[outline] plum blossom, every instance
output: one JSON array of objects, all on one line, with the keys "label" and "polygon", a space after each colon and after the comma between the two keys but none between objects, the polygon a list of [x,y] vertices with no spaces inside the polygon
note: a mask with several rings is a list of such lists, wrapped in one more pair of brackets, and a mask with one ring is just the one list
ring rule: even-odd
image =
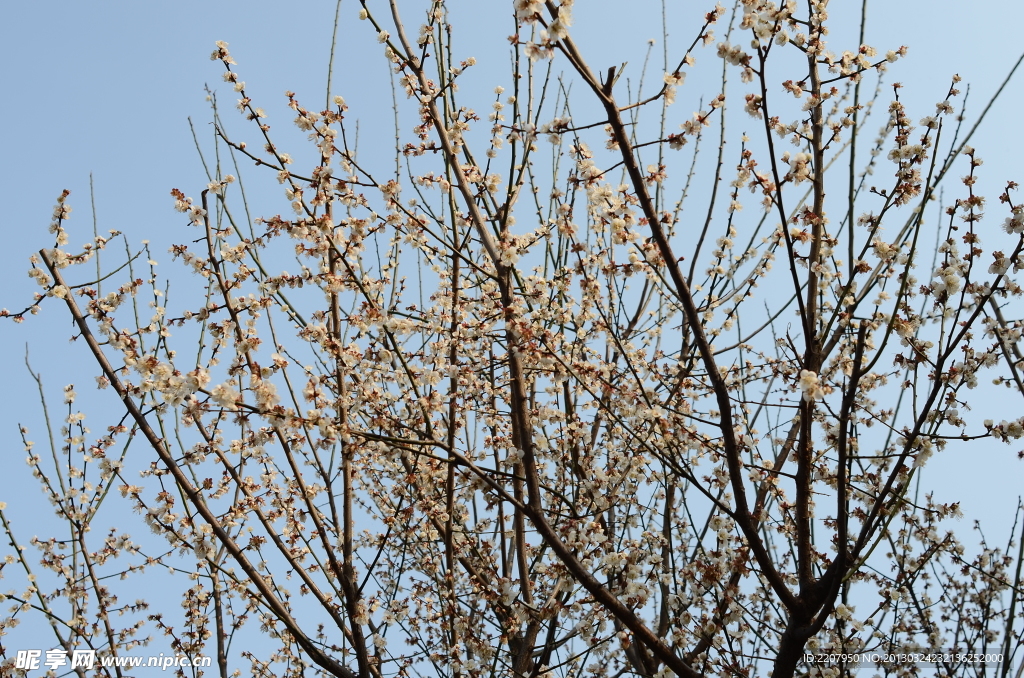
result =
[{"label": "plum blossom", "polygon": [[804,369],[800,371],[799,382],[799,387],[802,392],[802,396],[803,400],[808,401],[820,400],[824,397],[825,393],[820,383],[818,374],[812,371]]}]

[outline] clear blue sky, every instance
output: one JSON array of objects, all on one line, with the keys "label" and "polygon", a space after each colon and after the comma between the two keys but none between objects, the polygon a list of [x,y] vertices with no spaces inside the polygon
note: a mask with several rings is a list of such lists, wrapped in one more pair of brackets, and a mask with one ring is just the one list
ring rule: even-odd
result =
[{"label": "clear blue sky", "polygon": [[[335,2],[330,0],[199,2],[58,2],[39,0],[8,5],[0,30],[0,88],[5,93],[0,122],[5,160],[0,166],[1,201],[12,209],[0,225],[0,305],[14,311],[25,307],[36,288],[26,276],[28,255],[50,242],[46,231],[54,201],[64,187],[72,190],[72,243],[82,243],[91,231],[88,176],[93,175],[100,231],[123,229],[134,243],[150,238],[164,269],[171,266],[166,250],[183,221],[172,209],[171,187],[195,196],[206,183],[192,140],[187,117],[210,139],[204,84],[217,89],[227,105],[237,98],[221,80],[222,67],[208,59],[215,40],[228,40],[250,95],[269,112],[271,125],[290,126],[283,91],[291,88],[312,105],[323,106]],[[904,83],[903,96],[914,120],[930,114],[954,72],[971,88],[968,120],[972,122],[1020,54],[1024,3],[1014,0],[966,3],[947,0],[869,0],[868,43],[882,51],[910,45],[909,57],[895,66],[891,78]],[[83,407],[95,392],[83,383],[95,370],[79,363],[86,355],[65,341],[72,331],[63,312],[52,304],[22,325],[0,323],[0,401],[1,499],[13,507],[32,482],[24,463],[15,425],[20,420],[39,430],[40,413],[21,359],[30,343],[35,365],[46,377],[56,403],[61,385],[78,380]],[[965,515],[984,520],[990,537],[1003,541],[1024,473],[1013,448],[994,443],[968,453],[953,449],[930,464],[927,477],[947,501],[963,498]],[[386,67],[367,24],[356,21],[358,2],[343,0],[333,91],[344,95],[368,131],[392,114]],[[577,0],[575,32],[591,50],[594,66],[603,69],[623,61],[618,52],[638,49],[661,34],[659,1]],[[972,143],[985,160],[981,190],[989,195],[992,216],[983,228],[997,228],[997,193],[1008,178],[1024,182],[1020,116],[1024,105],[1024,72],[1019,72]],[[503,0],[451,1],[454,16],[464,9],[471,13],[456,36],[465,46],[462,55],[507,62],[510,2]],[[859,1],[833,0],[833,50],[854,49]],[[678,16],[700,16],[711,4],[668,2]],[[402,2],[408,22],[415,30],[420,3]],[[693,34],[690,25],[669,28],[679,43]],[[484,88],[477,109],[488,109],[490,88]],[[225,104],[225,117],[239,129],[236,112]],[[977,409],[998,408],[1002,402],[978,402]],[[715,58],[709,50],[697,56],[706,65]],[[1024,316],[1024,307],[1008,315]]]}]

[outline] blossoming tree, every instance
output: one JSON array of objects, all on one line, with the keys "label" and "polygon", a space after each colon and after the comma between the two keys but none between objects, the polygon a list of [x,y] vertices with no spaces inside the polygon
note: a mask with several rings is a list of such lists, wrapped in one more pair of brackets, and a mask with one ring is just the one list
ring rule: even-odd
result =
[{"label": "blossoming tree", "polygon": [[[34,583],[7,595],[16,604],[4,627],[35,611],[52,620],[59,646],[116,655],[143,643],[143,628],[166,632],[176,651],[213,654],[223,677],[245,659],[254,675],[659,676],[848,675],[855,668],[842,654],[946,649],[1003,656],[998,670],[1007,676],[1020,641],[1020,558],[986,545],[972,556],[942,524],[959,510],[919,490],[921,468],[948,445],[1021,438],[1024,421],[976,421],[969,416],[970,390],[984,377],[1021,391],[1020,325],[1006,306],[1022,292],[1012,276],[1024,266],[1024,210],[1010,182],[1000,197],[1004,228],[979,237],[983,199],[973,191],[982,163],[955,122],[956,78],[919,122],[881,82],[905,47],[880,54],[864,43],[827,49],[827,3],[740,1],[733,11],[711,6],[684,49],[666,47],[664,68],[602,65],[573,38],[572,0],[515,0],[511,79],[484,99],[457,86],[476,61],[460,55],[445,2],[362,2],[360,17],[376,33],[399,89],[394,170],[380,169],[356,151],[349,109],[341,96],[319,111],[288,92],[287,104],[314,147],[311,163],[298,167],[249,96],[225,42],[213,51],[251,126],[235,132],[216,117],[219,143],[241,168],[250,160],[283,184],[289,212],[249,220],[240,169],[217,169],[202,192],[172,191],[189,227],[171,253],[203,286],[178,307],[165,302],[163,284],[134,257],[109,276],[84,272],[111,240],[100,236],[80,251],[69,251],[67,193],[53,213],[56,242],[33,259],[32,275],[44,289],[35,305],[64,304],[105,388],[115,390],[125,414],[98,439],[87,435],[70,387],[63,451],[51,467],[32,451],[29,460],[73,538],[37,538],[8,559],[6,580],[22,569]],[[146,577],[158,567],[189,572],[181,619],[119,602],[109,573]],[[163,555],[126,535],[108,534],[98,545],[89,531],[103,501],[127,501],[169,548]],[[699,60],[722,74],[705,104],[684,80]],[[976,657],[939,656],[941,675],[981,675]],[[936,190],[952,172],[965,173],[955,203],[940,207]],[[735,100],[753,131],[730,138],[723,116]],[[915,675],[936,670],[907,660],[880,666],[886,674]],[[245,641],[253,615],[272,648]],[[410,31],[398,5],[422,25]],[[282,272],[293,253],[298,272]]]}]

